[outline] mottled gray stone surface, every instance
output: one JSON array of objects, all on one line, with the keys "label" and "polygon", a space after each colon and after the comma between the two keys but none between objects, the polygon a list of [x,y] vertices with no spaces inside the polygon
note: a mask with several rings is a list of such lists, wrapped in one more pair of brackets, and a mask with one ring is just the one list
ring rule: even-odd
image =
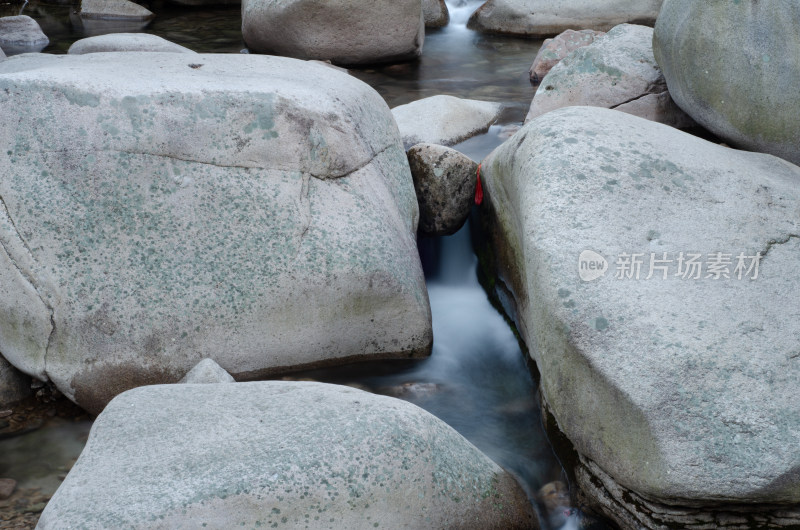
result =
[{"label": "mottled gray stone surface", "polygon": [[547,74],[552,68],[568,55],[578,48],[586,46],[590,44],[596,39],[604,35],[604,32],[592,30],[583,30],[577,31],[569,29],[563,32],[555,37],[545,40],[542,45],[533,62],[529,71],[529,76],[531,81],[538,84]]},{"label": "mottled gray stone surface", "polygon": [[83,453],[44,511],[37,528],[223,528],[465,528],[536,528],[536,519],[529,501],[513,478],[445,423],[410,403],[341,386],[300,382],[262,382],[212,385],[177,385],[142,387],[119,395],[96,420]]},{"label": "mottled gray stone surface", "polygon": [[578,49],[555,65],[544,78],[532,101],[526,122],[558,108],[581,105],[606,107],[681,128],[695,125],[694,121],[681,110],[671,99],[663,76],[654,58],[652,47],[653,29],[646,26],[623,24],[614,28],[592,43]]},{"label": "mottled gray stone surface", "polygon": [[418,208],[407,159],[389,108],[375,91],[357,79],[322,65],[285,58],[235,54],[217,55],[123,52],[80,55],[12,57],[0,63],[0,103],[17,125],[0,129],[0,224],[0,350],[11,363],[31,375],[52,380],[67,397],[96,413],[115,395],[136,385],[176,382],[201,359],[212,358],[236,378],[257,377],[294,368],[369,359],[428,355],[432,339],[429,304],[416,244]]},{"label": "mottled gray stone surface", "polygon": [[[542,391],[560,427],[578,450],[624,488],[664,504],[700,506],[761,503],[796,507],[800,500],[800,316],[797,267],[800,262],[800,168],[773,156],[739,151],[710,143],[666,126],[594,106],[558,109],[529,123],[481,163],[497,263],[498,287],[540,369]],[[757,277],[743,269],[738,280],[738,255],[753,256],[762,256]],[[595,252],[597,279],[586,281],[590,267],[579,268],[580,256],[587,250]],[[699,254],[700,277],[688,272],[690,254]],[[642,264],[637,277],[632,266],[636,254]],[[748,269],[754,259],[742,260]]]}]

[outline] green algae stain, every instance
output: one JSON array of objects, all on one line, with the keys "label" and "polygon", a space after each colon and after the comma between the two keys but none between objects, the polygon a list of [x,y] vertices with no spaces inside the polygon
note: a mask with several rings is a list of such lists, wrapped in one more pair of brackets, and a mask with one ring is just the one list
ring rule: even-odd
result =
[{"label": "green algae stain", "polygon": [[62,88],[61,92],[68,101],[72,104],[84,107],[98,107],[100,103],[100,99],[97,95],[84,92],[73,89],[66,88]]}]

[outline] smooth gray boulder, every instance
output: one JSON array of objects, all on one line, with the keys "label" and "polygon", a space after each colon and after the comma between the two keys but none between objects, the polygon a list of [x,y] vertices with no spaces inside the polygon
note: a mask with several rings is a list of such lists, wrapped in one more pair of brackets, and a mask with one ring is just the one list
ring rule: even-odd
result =
[{"label": "smooth gray boulder", "polygon": [[446,4],[444,0],[422,0],[422,6],[425,26],[429,28],[438,28],[446,26],[449,22],[449,12]]},{"label": "smooth gray boulder", "polygon": [[273,381],[235,384],[150,386],[132,390],[116,397],[96,420],[81,456],[43,512],[37,528],[198,528],[279,527],[302,528],[536,528],[536,519],[528,499],[514,479],[445,423],[411,403],[342,386],[317,383]]},{"label": "smooth gray boulder", "polygon": [[604,35],[604,32],[592,30],[583,30],[577,31],[569,29],[565,31],[553,38],[547,39],[544,41],[529,70],[530,81],[538,85],[550,70],[564,58],[578,48],[586,46],[592,43],[596,39]]},{"label": "smooth gray boulder", "polygon": [[0,197],[0,351],[19,369],[42,380],[50,378],[65,395],[92,412],[99,412],[113,396],[136,385],[176,382],[201,359],[212,358],[236,378],[254,378],[292,369],[369,359],[426,356],[432,340],[429,304],[416,244],[418,207],[406,156],[388,106],[372,88],[353,77],[316,63],[258,55],[121,52],[81,55],[12,57],[0,63],[0,84],[5,116],[17,126],[0,128]]},{"label": "smooth gray boulder", "polygon": [[31,384],[31,378],[20,372],[0,355],[0,409],[6,405],[26,398],[32,395]]},{"label": "smooth gray boulder", "polygon": [[81,19],[116,20],[139,21],[148,21],[155,17],[153,13],[142,6],[128,0],[81,0],[81,6],[79,14]]},{"label": "smooth gray boulder", "polygon": [[477,178],[477,164],[465,155],[453,149],[439,145],[422,143],[412,147],[407,153],[420,210],[419,232],[427,236],[452,235],[461,228],[469,215],[474,200]]},{"label": "smooth gray boulder", "polygon": [[113,33],[80,39],[70,46],[68,53],[75,55],[102,52],[116,52],[129,51],[152,52],[196,53],[194,51],[155,35],[142,33]]},{"label": "smooth gray boulder", "polygon": [[232,383],[236,380],[212,359],[206,358],[201,361],[184,376],[179,382],[183,384],[204,384],[227,383]]},{"label": "smooth gray boulder", "polygon": [[399,128],[404,145],[408,148],[419,143],[429,143],[450,146],[486,131],[500,115],[502,104],[493,102],[465,99],[444,95],[437,95],[395,107],[392,112]]},{"label": "smooth gray boulder", "polygon": [[773,154],[800,165],[800,40],[797,29],[800,24],[800,3],[789,0],[746,1],[733,3],[695,2],[688,0],[666,0],[654,34],[654,52],[675,102],[705,128],[737,147]]},{"label": "smooth gray boulder", "polygon": [[2,50],[0,58],[10,55],[14,55],[29,52],[39,52],[49,44],[49,40],[35,20],[25,15],[0,17],[0,47]]},{"label": "smooth gray boulder", "polygon": [[652,48],[653,29],[645,26],[624,24],[616,27],[590,44],[575,51],[554,66],[543,80],[532,101],[527,117],[526,122],[553,110],[568,106],[596,106],[610,108],[680,128],[692,127],[696,123],[671,100],[664,78],[654,58]]},{"label": "smooth gray boulder", "polygon": [[800,306],[797,302],[797,267],[800,257],[800,168],[775,157],[733,150],[647,120],[601,108],[573,107],[553,111],[527,124],[481,163],[487,218],[496,261],[497,290],[539,367],[542,393],[557,422],[581,457],[582,485],[602,504],[616,505],[605,513],[627,528],[619,514],[639,513],[638,524],[647,528],[677,527],[690,520],[712,526],[720,513],[741,511],[781,526],[800,523],[800,384]]},{"label": "smooth gray boulder", "polygon": [[403,61],[417,58],[421,53],[424,40],[425,27],[421,0],[372,0],[368,3],[349,0],[288,0],[280,2],[269,0],[242,0],[242,32],[245,43],[252,52],[273,54],[308,59],[329,60],[336,64],[351,65]]},{"label": "smooth gray boulder", "polygon": [[590,29],[606,31],[619,24],[628,23],[654,25],[663,0],[487,0],[469,19],[468,28],[483,32],[519,35],[538,38],[554,36],[568,29]]}]

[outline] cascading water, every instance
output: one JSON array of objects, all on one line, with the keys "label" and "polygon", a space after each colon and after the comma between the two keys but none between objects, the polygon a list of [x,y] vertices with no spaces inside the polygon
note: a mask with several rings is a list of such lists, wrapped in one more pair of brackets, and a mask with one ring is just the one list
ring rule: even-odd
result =
[{"label": "cascading water", "polygon": [[446,2],[450,16],[450,25],[454,27],[465,27],[468,20],[472,13],[486,1],[484,0],[451,0]]}]

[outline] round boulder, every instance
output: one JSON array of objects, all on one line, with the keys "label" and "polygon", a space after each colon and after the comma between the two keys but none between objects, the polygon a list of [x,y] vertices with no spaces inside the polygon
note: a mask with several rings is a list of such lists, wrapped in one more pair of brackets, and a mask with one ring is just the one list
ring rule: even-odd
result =
[{"label": "round boulder", "polygon": [[278,2],[267,0],[243,0],[242,5],[242,31],[244,40],[251,51],[309,59],[330,60],[335,63],[350,65],[400,61],[414,59],[421,54],[425,29],[421,0],[373,0],[369,2],[358,0],[290,0]]},{"label": "round boulder", "polygon": [[29,52],[39,52],[49,44],[49,39],[43,32],[38,23],[30,17],[23,15],[18,16],[0,17],[0,47],[6,52],[0,51],[0,58],[4,58],[6,53],[11,55]]},{"label": "round boulder", "polygon": [[699,123],[731,144],[745,149],[773,154],[800,165],[800,40],[797,29],[800,24],[800,3],[793,0],[771,0],[731,2],[699,2],[691,0],[666,0],[655,28],[654,53],[675,102]]}]

